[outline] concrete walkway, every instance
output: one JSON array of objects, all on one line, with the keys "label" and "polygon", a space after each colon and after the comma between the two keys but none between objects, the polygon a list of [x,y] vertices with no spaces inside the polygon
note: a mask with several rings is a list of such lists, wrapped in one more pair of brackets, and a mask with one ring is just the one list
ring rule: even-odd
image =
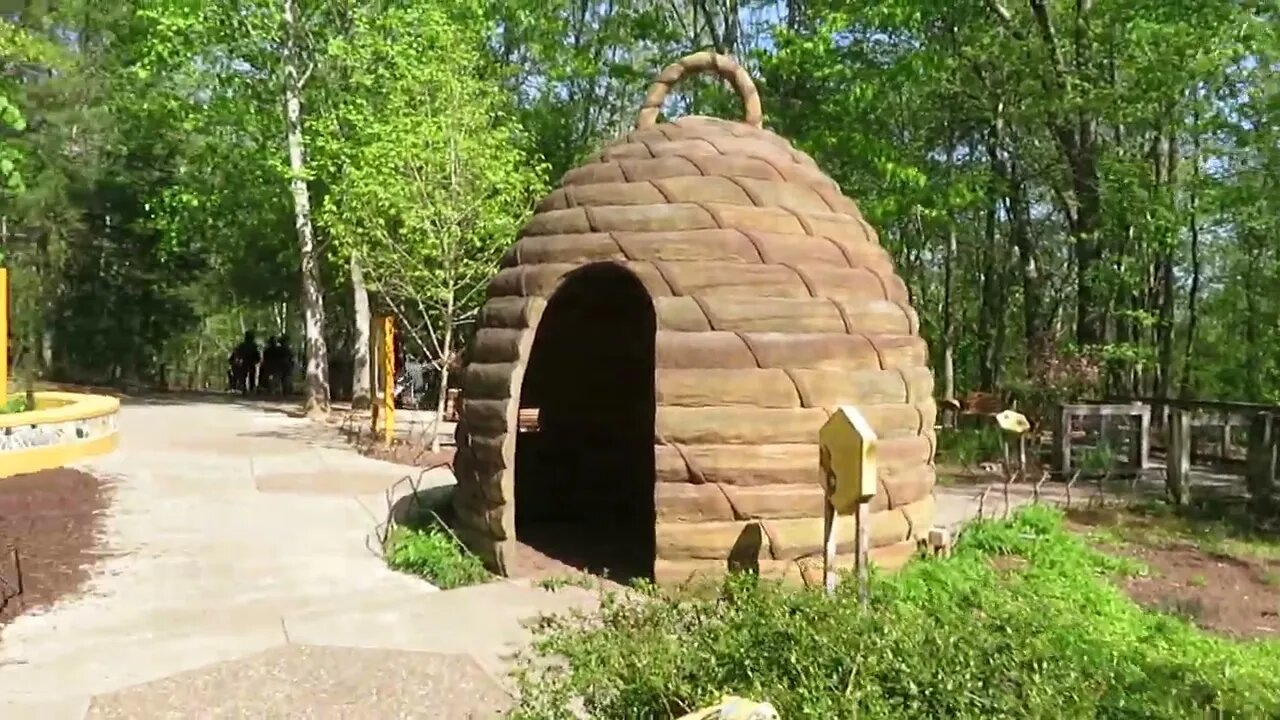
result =
[{"label": "concrete walkway", "polygon": [[590,594],[573,588],[551,593],[512,581],[441,593],[420,580],[389,571],[377,554],[376,532],[387,516],[388,498],[408,491],[407,477],[418,479],[422,488],[453,482],[446,470],[419,477],[419,470],[363,458],[344,447],[334,431],[278,411],[228,401],[128,403],[121,411],[122,448],[83,467],[114,485],[114,499],[104,521],[106,553],[83,596],[63,602],[43,613],[22,615],[0,634],[0,718],[49,720],[90,718],[393,717],[455,718],[496,716],[509,700],[503,684],[507,655],[526,640],[522,621],[544,612],[590,605]]}]

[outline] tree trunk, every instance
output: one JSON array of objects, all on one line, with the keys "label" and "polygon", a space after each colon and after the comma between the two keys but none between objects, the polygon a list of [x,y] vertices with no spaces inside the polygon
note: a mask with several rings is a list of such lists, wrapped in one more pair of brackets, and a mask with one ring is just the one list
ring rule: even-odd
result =
[{"label": "tree trunk", "polygon": [[978,322],[980,349],[979,390],[993,391],[999,382],[1004,336],[1003,326],[1005,298],[1004,277],[1004,257],[998,246],[998,206],[1002,195],[1000,185],[1001,164],[999,150],[1003,140],[1004,127],[1002,115],[1003,107],[998,107],[987,133],[986,148],[991,169],[985,213],[982,249],[982,277],[980,287],[980,306]]},{"label": "tree trunk", "polygon": [[353,253],[350,259],[350,273],[353,292],[353,302],[355,322],[354,333],[352,392],[352,409],[363,409],[369,407],[371,400],[371,361],[370,357],[371,337],[370,331],[371,317],[369,298],[358,257]]},{"label": "tree trunk", "polygon": [[1076,249],[1077,279],[1077,340],[1081,346],[1096,346],[1106,342],[1105,323],[1106,309],[1103,305],[1103,295],[1095,272],[1103,259],[1098,234],[1101,227],[1102,211],[1096,150],[1096,143],[1091,124],[1082,123],[1082,136],[1079,143],[1079,156],[1069,159],[1072,170],[1072,187],[1079,206],[1071,230]]},{"label": "tree trunk", "polygon": [[[1193,175],[1190,187],[1189,208],[1189,220],[1191,267],[1191,279],[1188,302],[1188,318],[1181,385],[1179,395],[1186,400],[1192,396],[1193,375],[1192,370],[1192,358],[1198,319],[1198,301],[1201,279],[1200,238],[1198,215],[1198,184],[1200,180],[1200,136],[1197,128],[1193,143]],[[1198,113],[1193,121],[1198,126],[1199,119]]]},{"label": "tree trunk", "polygon": [[954,345],[953,338],[954,314],[954,265],[957,248],[957,235],[954,222],[948,224],[946,254],[944,259],[943,324],[941,336],[943,365],[943,398],[948,399],[955,399]]},{"label": "tree trunk", "polygon": [[1010,157],[1005,160],[996,155],[993,159],[1006,181],[1006,206],[1011,244],[1018,254],[1023,304],[1023,328],[1026,353],[1025,369],[1027,378],[1032,381],[1040,370],[1041,363],[1048,359],[1052,350],[1050,320],[1047,316],[1045,281],[1039,269],[1026,186],[1019,164],[1010,150]]},{"label": "tree trunk", "polygon": [[441,345],[442,351],[439,388],[432,434],[431,453],[437,453],[441,450],[443,415],[447,397],[449,377],[449,369],[452,363],[452,339],[455,328],[452,316],[452,298],[444,321],[444,337]]},{"label": "tree trunk", "polygon": [[305,176],[304,143],[301,98],[301,79],[297,46],[297,24],[295,0],[283,0],[284,40],[283,71],[286,118],[286,134],[291,174],[290,182],[295,212],[295,227],[298,237],[303,289],[304,331],[306,346],[306,413],[311,416],[326,415],[329,410],[328,352],[324,335],[325,313],[320,264],[312,227],[310,195]]},{"label": "tree trunk", "polygon": [[979,336],[981,345],[981,366],[979,370],[979,389],[986,392],[992,392],[999,383],[1001,356],[1003,341],[1002,325],[1004,300],[1001,276],[1001,259],[996,245],[998,241],[996,210],[993,203],[986,209],[984,240],[984,269],[982,273],[979,324]]}]

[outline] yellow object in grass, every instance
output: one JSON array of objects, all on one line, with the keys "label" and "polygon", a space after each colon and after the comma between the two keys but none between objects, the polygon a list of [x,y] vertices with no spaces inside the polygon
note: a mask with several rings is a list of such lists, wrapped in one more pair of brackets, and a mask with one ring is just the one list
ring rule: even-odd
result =
[{"label": "yellow object in grass", "polygon": [[733,696],[726,696],[715,706],[694,712],[682,717],[678,720],[780,720],[777,712],[771,704],[757,702]]}]

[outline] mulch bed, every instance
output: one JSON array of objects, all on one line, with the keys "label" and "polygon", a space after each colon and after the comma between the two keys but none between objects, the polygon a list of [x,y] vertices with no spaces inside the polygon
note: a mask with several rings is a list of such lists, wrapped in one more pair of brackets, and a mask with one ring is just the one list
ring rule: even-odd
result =
[{"label": "mulch bed", "polygon": [[[49,606],[61,598],[76,594],[89,577],[91,566],[101,558],[95,551],[102,523],[102,513],[110,504],[110,488],[98,478],[75,470],[60,468],[0,480],[0,580],[0,598],[9,598],[0,609],[0,627],[20,614]],[[11,597],[17,590],[17,572],[10,549],[16,546],[20,562],[23,590],[22,595]]]}]

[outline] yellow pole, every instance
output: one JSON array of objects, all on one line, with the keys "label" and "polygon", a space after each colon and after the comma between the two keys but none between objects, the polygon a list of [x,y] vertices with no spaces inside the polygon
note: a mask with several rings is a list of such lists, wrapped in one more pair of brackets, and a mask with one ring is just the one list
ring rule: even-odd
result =
[{"label": "yellow pole", "polygon": [[386,316],[383,320],[383,383],[384,443],[390,448],[394,434],[394,394],[395,372],[394,338],[395,330],[393,316]]},{"label": "yellow pole", "polygon": [[9,279],[7,273],[7,269],[0,267],[0,401],[7,405],[8,401],[8,378],[9,362],[8,349]]}]

